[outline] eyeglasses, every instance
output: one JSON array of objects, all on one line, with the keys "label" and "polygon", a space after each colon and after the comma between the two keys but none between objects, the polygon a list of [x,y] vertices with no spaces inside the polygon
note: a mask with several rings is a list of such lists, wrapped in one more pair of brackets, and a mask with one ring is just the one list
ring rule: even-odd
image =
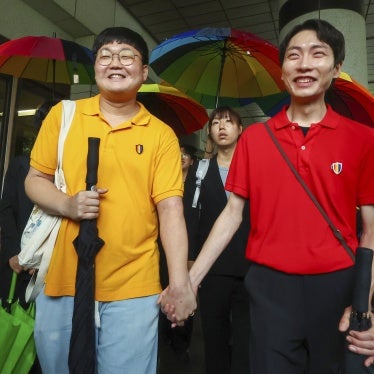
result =
[{"label": "eyeglasses", "polygon": [[103,66],[107,66],[111,64],[113,60],[113,57],[117,55],[120,62],[123,66],[128,66],[132,65],[135,59],[135,57],[139,57],[139,55],[132,53],[134,52],[130,49],[123,49],[118,53],[113,53],[108,49],[102,49],[98,54],[97,56],[97,60],[99,64]]}]

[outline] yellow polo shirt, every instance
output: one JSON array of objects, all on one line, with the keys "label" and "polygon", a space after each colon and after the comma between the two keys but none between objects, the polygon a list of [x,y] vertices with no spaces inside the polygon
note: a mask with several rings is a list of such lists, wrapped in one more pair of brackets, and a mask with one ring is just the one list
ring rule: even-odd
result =
[{"label": "yellow polo shirt", "polygon": [[[100,199],[100,214],[97,222],[100,236],[106,243],[97,254],[95,264],[96,299],[100,301],[112,301],[151,295],[160,293],[159,274],[159,254],[157,246],[158,226],[156,204],[165,198],[183,195],[183,187],[178,139],[171,128],[152,115],[139,102],[140,110],[134,118],[115,128],[111,127],[100,114],[99,103],[99,95],[92,98],[78,100],[75,114],[64,146],[63,167],[67,185],[67,194],[72,195],[85,188],[87,149],[87,137],[97,137],[101,139],[99,157],[98,180],[97,186],[110,190]],[[78,233],[79,223],[67,219],[63,219],[46,279],[45,293],[50,296],[74,295],[77,256],[72,243]],[[44,173],[53,174],[57,163],[57,145],[61,119],[62,104],[58,103],[51,111],[45,120],[39,133],[31,154],[31,166]]]}]

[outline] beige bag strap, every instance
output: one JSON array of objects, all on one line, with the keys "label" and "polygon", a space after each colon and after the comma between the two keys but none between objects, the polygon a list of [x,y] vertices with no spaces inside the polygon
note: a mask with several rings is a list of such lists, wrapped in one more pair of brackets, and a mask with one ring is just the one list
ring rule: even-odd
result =
[{"label": "beige bag strap", "polygon": [[[34,301],[41,290],[43,288],[45,276],[46,276],[59,230],[62,218],[60,217],[56,223],[46,241],[43,245],[45,248],[38,271],[35,271],[26,289],[25,295],[25,299],[27,302]],[[55,175],[55,184],[57,188],[66,193],[66,186],[62,167],[62,163],[64,143],[74,116],[76,105],[76,101],[66,100],[62,100],[63,108],[62,113],[61,126],[58,144],[58,163]]]}]

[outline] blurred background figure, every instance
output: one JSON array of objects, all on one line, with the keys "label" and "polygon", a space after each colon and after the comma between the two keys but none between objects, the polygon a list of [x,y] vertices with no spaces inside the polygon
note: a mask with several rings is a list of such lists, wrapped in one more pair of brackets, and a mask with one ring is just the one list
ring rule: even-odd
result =
[{"label": "blurred background figure", "polygon": [[193,165],[197,158],[196,155],[197,149],[194,147],[190,145],[185,144],[181,144],[180,147],[181,150],[182,166],[183,181],[187,180],[186,179],[189,168]]},{"label": "blurred background figure", "polygon": [[[171,324],[164,313],[160,311],[159,318],[159,366],[158,373],[161,374],[171,373],[172,372],[176,374],[179,368],[183,372],[191,367],[190,362],[190,355],[189,350],[193,328],[193,318],[191,317],[185,321],[184,326],[171,328]],[[183,182],[184,182],[191,167],[197,161],[197,149],[191,145],[185,144],[180,144]],[[160,257],[160,277],[162,288],[164,288],[169,284],[168,277],[168,272],[165,254],[159,239]]]},{"label": "blurred background figure", "polygon": [[[0,204],[0,218],[1,236],[0,259],[0,272],[1,276],[0,287],[0,297],[3,301],[7,298],[13,270],[19,274],[17,281],[15,297],[19,299],[22,305],[26,306],[25,297],[25,289],[30,278],[29,274],[18,264],[18,254],[20,250],[20,242],[23,231],[33,207],[33,204],[25,194],[24,181],[29,169],[29,153],[24,153],[17,156],[10,161],[4,181],[4,187]],[[42,104],[36,111],[34,117],[34,125],[38,133],[43,120],[50,109],[57,101],[49,101]]]},{"label": "blurred background figure", "polygon": [[[18,254],[20,251],[20,244],[22,233],[32,210],[33,204],[25,194],[24,183],[25,178],[29,170],[29,153],[24,153],[13,158],[10,162],[5,176],[3,192],[0,202],[0,219],[1,235],[0,258],[0,298],[4,304],[8,296],[13,270],[18,274],[15,295],[15,299],[19,299],[22,306],[27,307],[25,299],[25,291],[30,278],[29,273],[22,268],[18,262]],[[37,133],[39,130],[43,120],[50,109],[58,101],[49,101],[42,104],[36,111],[34,118],[34,125]],[[41,373],[38,363],[35,363],[30,373]]]},{"label": "blurred background figure", "polygon": [[[249,349],[249,296],[244,285],[244,277],[249,267],[249,263],[244,256],[249,229],[249,212],[247,206],[243,214],[243,219],[240,227],[228,245],[226,250],[217,259],[198,289],[198,296],[204,344],[206,374],[249,374],[249,369],[248,353]],[[210,160],[206,174],[202,181],[199,197],[196,208],[192,207],[196,188],[196,173],[198,169],[198,162],[189,172],[185,182],[184,201],[184,209],[189,241],[189,260],[195,260],[215,221],[226,205],[229,194],[224,187],[227,175],[236,146],[243,129],[240,115],[230,107],[218,107],[210,115],[208,126],[208,138],[210,142],[208,152]],[[213,149],[217,150],[212,156]]]}]

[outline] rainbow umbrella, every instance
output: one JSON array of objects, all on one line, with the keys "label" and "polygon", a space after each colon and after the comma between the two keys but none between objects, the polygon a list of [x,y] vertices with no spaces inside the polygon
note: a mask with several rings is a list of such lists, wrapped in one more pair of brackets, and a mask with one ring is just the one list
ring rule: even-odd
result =
[{"label": "rainbow umbrella", "polygon": [[285,88],[281,79],[281,69],[279,64],[277,47],[251,33],[229,28],[205,28],[200,30],[193,30],[175,36],[158,45],[151,53],[150,60],[150,65],[157,74],[166,81],[195,99],[199,100],[201,96],[214,97],[214,106],[210,101],[209,107],[216,107],[221,104],[221,98],[241,98],[245,99],[269,95],[283,91]]},{"label": "rainbow umbrella", "polygon": [[170,86],[158,84],[143,84],[138,92],[137,99],[139,101],[153,114],[174,129],[177,136],[186,135],[198,130],[202,129],[208,120],[208,116],[204,107],[194,100],[175,88]]},{"label": "rainbow umbrella", "polygon": [[[350,118],[364,124],[374,127],[374,95],[367,89],[349,76],[349,74],[342,72],[326,93],[325,98],[326,102],[330,104],[335,111],[342,115]],[[278,112],[285,105],[289,104],[290,100],[290,95],[286,92],[259,98],[252,99],[263,111],[267,116],[272,116]]]},{"label": "rainbow umbrella", "polygon": [[11,75],[20,78],[25,78],[49,83],[74,84],[95,84],[93,64],[93,56],[91,50],[74,42],[53,37],[39,36],[26,36],[20,38],[11,40],[0,45],[0,73]]}]

